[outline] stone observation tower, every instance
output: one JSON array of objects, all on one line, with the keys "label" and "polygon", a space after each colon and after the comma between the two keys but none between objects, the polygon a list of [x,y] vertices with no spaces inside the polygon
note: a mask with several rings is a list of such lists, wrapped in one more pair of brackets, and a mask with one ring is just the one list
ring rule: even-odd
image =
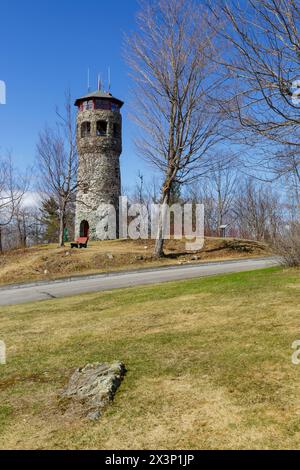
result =
[{"label": "stone observation tower", "polygon": [[79,159],[78,176],[78,187],[76,199],[75,236],[88,236],[93,240],[118,237],[118,228],[114,237],[108,232],[104,221],[107,217],[107,213],[103,208],[103,204],[112,204],[116,210],[118,227],[118,215],[119,197],[121,193],[120,165],[119,160],[122,149],[122,119],[120,110],[124,103],[110,94],[99,89],[76,100],[75,104],[78,108],[77,123],[77,146]]}]

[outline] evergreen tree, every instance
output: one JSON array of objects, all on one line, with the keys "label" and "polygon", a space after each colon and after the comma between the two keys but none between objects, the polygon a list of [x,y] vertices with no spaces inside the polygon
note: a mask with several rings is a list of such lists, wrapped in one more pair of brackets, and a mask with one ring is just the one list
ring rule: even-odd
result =
[{"label": "evergreen tree", "polygon": [[54,243],[58,242],[59,234],[59,208],[57,203],[53,197],[51,197],[42,202],[42,206],[40,209],[41,214],[40,221],[44,227],[44,239],[49,243]]}]

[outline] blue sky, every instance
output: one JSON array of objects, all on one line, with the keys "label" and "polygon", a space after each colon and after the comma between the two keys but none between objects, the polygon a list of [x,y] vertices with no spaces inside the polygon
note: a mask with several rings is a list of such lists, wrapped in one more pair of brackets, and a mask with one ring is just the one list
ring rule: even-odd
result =
[{"label": "blue sky", "polygon": [[127,187],[134,184],[139,170],[150,178],[151,169],[136,155],[133,143],[134,133],[134,125],[127,116],[130,84],[128,69],[123,58],[123,33],[132,31],[135,26],[134,16],[138,8],[137,0],[116,0],[112,1],[96,0],[75,1],[67,0],[2,0],[0,7],[0,80],[5,80],[7,88],[7,104],[0,107],[0,153],[11,150],[17,167],[25,167],[33,163],[38,132],[47,124],[52,125],[55,121],[55,105],[63,107],[65,90],[70,89],[74,99],[87,91],[87,69],[90,68],[91,88],[97,89],[97,72],[107,73],[107,66],[111,66],[112,82],[111,93],[126,102],[123,111],[123,152],[121,160],[123,186]]}]

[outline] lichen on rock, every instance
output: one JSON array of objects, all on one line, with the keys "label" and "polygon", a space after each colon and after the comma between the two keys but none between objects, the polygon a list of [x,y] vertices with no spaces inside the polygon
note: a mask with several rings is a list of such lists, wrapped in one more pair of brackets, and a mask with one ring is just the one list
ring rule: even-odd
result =
[{"label": "lichen on rock", "polygon": [[72,375],[67,386],[61,393],[61,398],[69,400],[79,403],[83,406],[85,416],[91,420],[95,420],[101,417],[102,412],[114,398],[114,396],[122,381],[126,371],[124,364],[118,361],[111,364],[103,363],[88,364],[82,368],[78,368]]}]

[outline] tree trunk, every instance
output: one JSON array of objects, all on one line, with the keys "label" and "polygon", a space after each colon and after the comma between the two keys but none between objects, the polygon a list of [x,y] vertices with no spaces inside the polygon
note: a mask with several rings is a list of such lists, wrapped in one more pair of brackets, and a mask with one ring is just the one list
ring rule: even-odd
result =
[{"label": "tree trunk", "polygon": [[59,223],[60,221],[59,230],[59,246],[62,247],[64,246],[64,238],[65,220],[65,208],[62,208],[60,212]]},{"label": "tree trunk", "polygon": [[25,249],[27,245],[27,230],[25,216],[23,216],[23,236],[22,240],[23,246]]},{"label": "tree trunk", "polygon": [[22,237],[21,244],[22,242],[22,247],[25,248],[27,247],[27,237],[26,232],[24,232]]},{"label": "tree trunk", "polygon": [[4,253],[3,252],[2,237],[2,228],[0,225],[0,254]]},{"label": "tree trunk", "polygon": [[22,248],[25,248],[26,246],[26,235],[25,231],[26,231],[24,219],[23,217],[23,221],[19,220],[19,218],[18,217],[17,224],[18,231],[19,237],[19,242]]},{"label": "tree trunk", "polygon": [[154,255],[155,258],[160,258],[164,256],[164,253],[163,248],[164,242],[161,224],[159,224],[158,234],[155,242]]},{"label": "tree trunk", "polygon": [[170,187],[169,187],[163,191],[162,203],[160,209],[157,236],[155,243],[154,251],[153,253],[154,257],[159,258],[163,257],[164,255],[163,247],[164,245],[164,228],[166,221],[166,214],[165,207],[169,204],[170,196]]}]

